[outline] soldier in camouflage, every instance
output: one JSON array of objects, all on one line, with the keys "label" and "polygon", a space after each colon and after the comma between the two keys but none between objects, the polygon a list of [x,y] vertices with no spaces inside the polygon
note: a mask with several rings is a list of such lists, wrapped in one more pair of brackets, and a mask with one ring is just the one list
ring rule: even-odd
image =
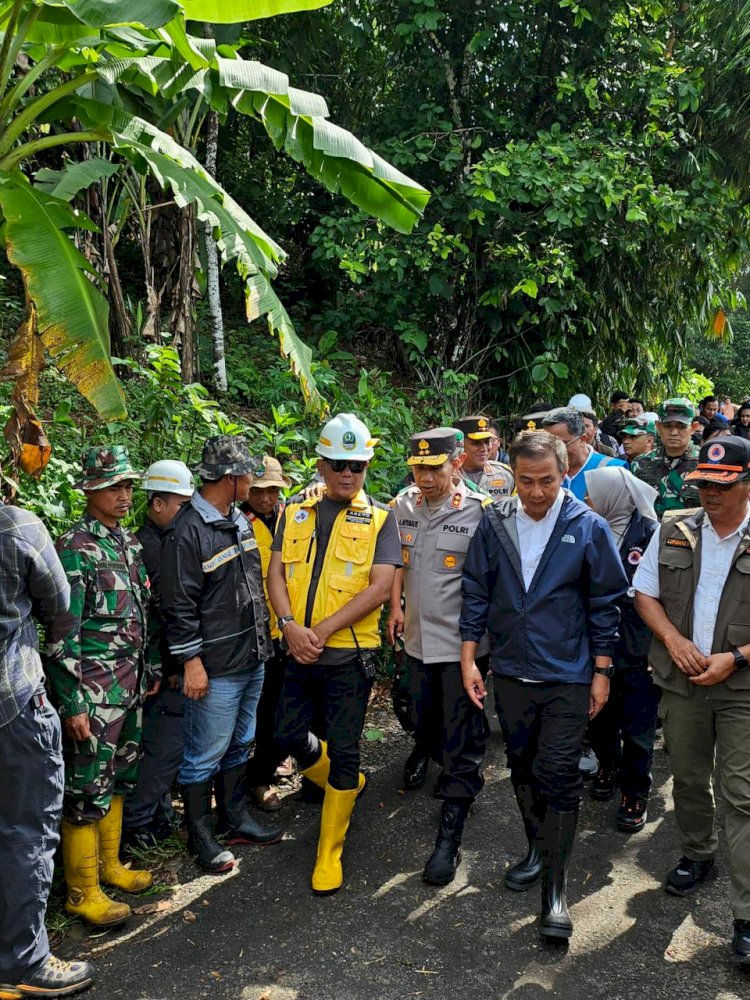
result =
[{"label": "soldier in camouflage", "polygon": [[666,512],[701,506],[697,489],[691,484],[684,485],[685,476],[697,467],[698,449],[691,439],[691,427],[695,413],[692,403],[686,398],[672,398],[662,402],[658,408],[657,430],[660,440],[652,451],[631,461],[631,473],[655,488],[658,494],[655,504],[655,510],[660,521]]},{"label": "soldier in camouflage", "polygon": [[142,477],[131,468],[125,447],[91,448],[83,457],[83,477],[75,486],[86,494],[87,505],[83,517],[55,545],[72,590],[69,611],[56,617],[48,630],[47,671],[64,726],[65,789],[62,831],[64,868],[68,892],[66,909],[97,926],[114,926],[129,918],[131,907],[108,899],[99,882],[137,893],[151,886],[151,873],[124,869],[119,860],[123,797],[136,780],[141,736],[141,705],[144,694],[158,691],[157,664],[147,669],[144,659],[149,582],[143,562],[141,546],[136,537],[119,525],[132,505],[133,484]]}]

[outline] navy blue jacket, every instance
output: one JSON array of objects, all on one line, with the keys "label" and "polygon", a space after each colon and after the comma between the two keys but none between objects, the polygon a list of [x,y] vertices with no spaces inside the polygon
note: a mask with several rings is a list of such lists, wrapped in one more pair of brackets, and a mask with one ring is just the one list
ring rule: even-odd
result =
[{"label": "navy blue jacket", "polygon": [[463,605],[459,623],[462,640],[479,641],[487,630],[491,641],[490,669],[499,675],[541,681],[589,684],[592,678],[593,656],[612,656],[618,635],[619,610],[617,603],[627,591],[627,581],[620,556],[606,521],[567,491],[561,510],[528,592],[524,585],[515,519],[517,497],[508,498],[487,507],[469,547],[462,576]]},{"label": "navy blue jacket", "polygon": [[619,548],[621,559],[629,584],[628,591],[620,603],[621,612],[620,631],[621,637],[615,650],[615,663],[616,667],[634,665],[631,661],[642,660],[645,667],[652,634],[635,610],[632,583],[633,576],[653,534],[657,531],[659,526],[657,521],[644,518],[635,510]]}]

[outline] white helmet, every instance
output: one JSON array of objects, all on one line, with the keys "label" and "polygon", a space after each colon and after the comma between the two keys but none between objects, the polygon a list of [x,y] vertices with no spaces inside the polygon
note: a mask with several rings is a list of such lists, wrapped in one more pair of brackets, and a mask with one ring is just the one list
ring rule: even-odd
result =
[{"label": "white helmet", "polygon": [[580,411],[595,412],[590,397],[582,393],[578,393],[571,397],[567,405]]},{"label": "white helmet", "polygon": [[192,497],[194,491],[191,472],[183,462],[169,459],[157,461],[150,465],[146,472],[143,487],[147,492],[159,492],[172,493],[182,496]]},{"label": "white helmet", "polygon": [[374,446],[378,444],[379,440],[371,437],[370,432],[366,425],[353,414],[341,413],[328,421],[321,431],[315,452],[325,459],[350,459],[368,461],[374,456]]}]

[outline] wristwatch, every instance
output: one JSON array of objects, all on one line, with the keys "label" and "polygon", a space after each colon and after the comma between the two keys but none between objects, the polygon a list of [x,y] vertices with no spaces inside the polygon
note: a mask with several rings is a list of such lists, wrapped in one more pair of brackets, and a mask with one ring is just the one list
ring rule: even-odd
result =
[{"label": "wristwatch", "polygon": [[594,673],[604,676],[611,679],[614,675],[615,669],[613,665],[606,667],[602,667],[594,666]]},{"label": "wristwatch", "polygon": [[734,657],[735,662],[735,666],[737,670],[745,669],[750,667],[750,661],[741,653],[739,649],[735,647],[731,651]]},{"label": "wristwatch", "polygon": [[283,631],[287,625],[295,620],[293,615],[287,615],[279,618],[278,621],[278,626],[279,630],[283,632]]}]

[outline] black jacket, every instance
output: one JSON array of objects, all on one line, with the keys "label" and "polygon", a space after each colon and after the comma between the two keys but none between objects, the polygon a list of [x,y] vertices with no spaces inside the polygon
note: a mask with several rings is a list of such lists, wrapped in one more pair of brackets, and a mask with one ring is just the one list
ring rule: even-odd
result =
[{"label": "black jacket", "polygon": [[647,656],[652,634],[635,610],[632,582],[636,570],[654,533],[658,530],[658,522],[644,518],[639,512],[635,511],[620,544],[619,550],[628,582],[628,592],[619,602],[621,611],[620,630],[620,638],[616,647],[614,660],[616,666],[628,665],[622,661],[636,658],[645,660]]},{"label": "black jacket", "polygon": [[148,647],[158,646],[163,678],[182,673],[182,663],[177,661],[170,655],[166,640],[164,625],[159,604],[159,583],[161,566],[162,544],[166,531],[148,518],[136,535],[143,549],[143,559],[151,584],[151,602],[148,619]]},{"label": "black jacket", "polygon": [[273,655],[268,625],[269,616],[264,595],[260,555],[249,521],[236,509],[228,519],[196,493],[180,510],[164,537],[159,590],[169,652],[181,663],[199,654],[209,676],[226,675],[250,668]]}]

